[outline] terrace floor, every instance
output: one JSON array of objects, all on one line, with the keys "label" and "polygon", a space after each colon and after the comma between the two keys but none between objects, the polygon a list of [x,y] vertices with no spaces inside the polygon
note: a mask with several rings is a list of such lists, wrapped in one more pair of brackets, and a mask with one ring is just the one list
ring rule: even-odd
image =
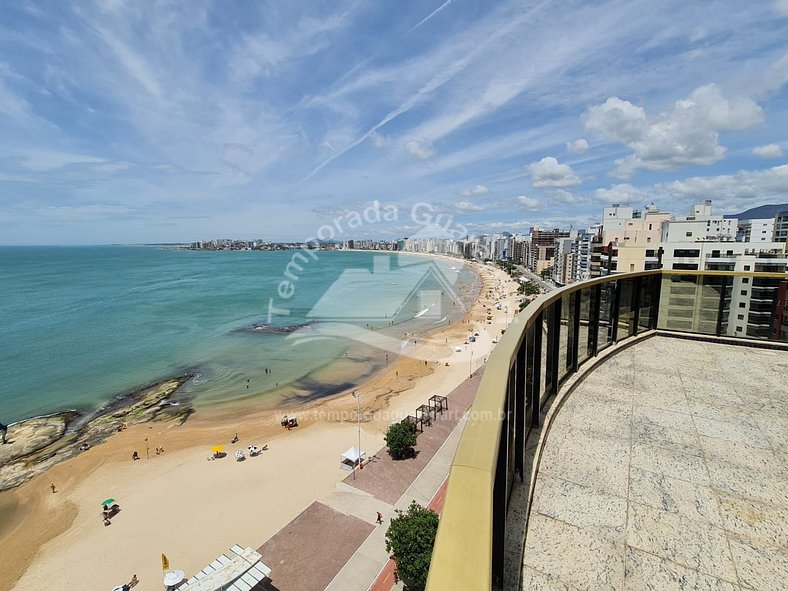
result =
[{"label": "terrace floor", "polygon": [[542,453],[526,537],[522,576],[522,589],[678,589],[733,590],[785,588],[788,577],[788,352],[767,350],[655,336],[611,356],[580,382],[557,412]]}]

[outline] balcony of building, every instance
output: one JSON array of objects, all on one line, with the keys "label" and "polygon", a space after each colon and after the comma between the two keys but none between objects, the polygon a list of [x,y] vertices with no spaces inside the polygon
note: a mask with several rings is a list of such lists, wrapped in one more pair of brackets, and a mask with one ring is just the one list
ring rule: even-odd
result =
[{"label": "balcony of building", "polygon": [[785,282],[788,277],[733,273],[655,271],[607,276],[567,287],[537,298],[509,328],[490,359],[453,464],[428,581],[428,591],[463,589],[778,589],[788,580],[788,427],[788,351],[786,323],[759,319],[736,337],[724,336],[740,311],[731,307],[730,289],[736,277]]}]

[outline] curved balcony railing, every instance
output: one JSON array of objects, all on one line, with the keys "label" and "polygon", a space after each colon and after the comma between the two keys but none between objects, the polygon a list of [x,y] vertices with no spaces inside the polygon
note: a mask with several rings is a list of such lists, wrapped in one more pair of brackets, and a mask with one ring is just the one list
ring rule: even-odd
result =
[{"label": "curved balcony railing", "polygon": [[539,425],[541,409],[567,378],[609,346],[652,329],[715,336],[788,343],[788,274],[653,270],[602,277],[571,285],[539,297],[520,313],[504,334],[488,362],[451,467],[446,498],[433,553],[427,587],[428,591],[482,590],[503,586],[507,515],[510,496],[515,479],[523,480],[529,433]]}]

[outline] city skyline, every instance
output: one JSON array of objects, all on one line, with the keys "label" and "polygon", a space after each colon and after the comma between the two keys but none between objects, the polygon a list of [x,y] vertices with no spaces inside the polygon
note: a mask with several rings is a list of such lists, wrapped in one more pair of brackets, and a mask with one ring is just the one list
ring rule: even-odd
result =
[{"label": "city skyline", "polygon": [[[305,240],[332,219],[376,201],[405,209],[424,201],[476,234],[594,224],[602,207],[617,202],[638,207],[653,200],[663,210],[682,214],[692,203],[712,199],[719,213],[736,213],[756,205],[788,202],[788,138],[788,93],[788,1],[780,0],[748,5],[717,1],[698,6],[675,2],[541,3],[496,2],[482,6],[460,0],[429,2],[263,4],[244,11],[223,3],[126,4],[108,1],[6,7],[0,25],[0,244],[73,244],[191,242],[212,236],[258,236],[271,241]],[[348,238],[398,239],[420,229],[404,216],[396,221],[364,226]]]}]

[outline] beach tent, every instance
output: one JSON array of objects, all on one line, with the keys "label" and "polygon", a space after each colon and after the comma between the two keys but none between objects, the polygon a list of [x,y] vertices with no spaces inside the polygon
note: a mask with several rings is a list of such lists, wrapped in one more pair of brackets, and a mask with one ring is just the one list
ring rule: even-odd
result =
[{"label": "beach tent", "polygon": [[351,447],[341,455],[340,464],[341,468],[347,471],[351,471],[364,459],[365,453],[364,451],[359,452],[355,447]]}]

